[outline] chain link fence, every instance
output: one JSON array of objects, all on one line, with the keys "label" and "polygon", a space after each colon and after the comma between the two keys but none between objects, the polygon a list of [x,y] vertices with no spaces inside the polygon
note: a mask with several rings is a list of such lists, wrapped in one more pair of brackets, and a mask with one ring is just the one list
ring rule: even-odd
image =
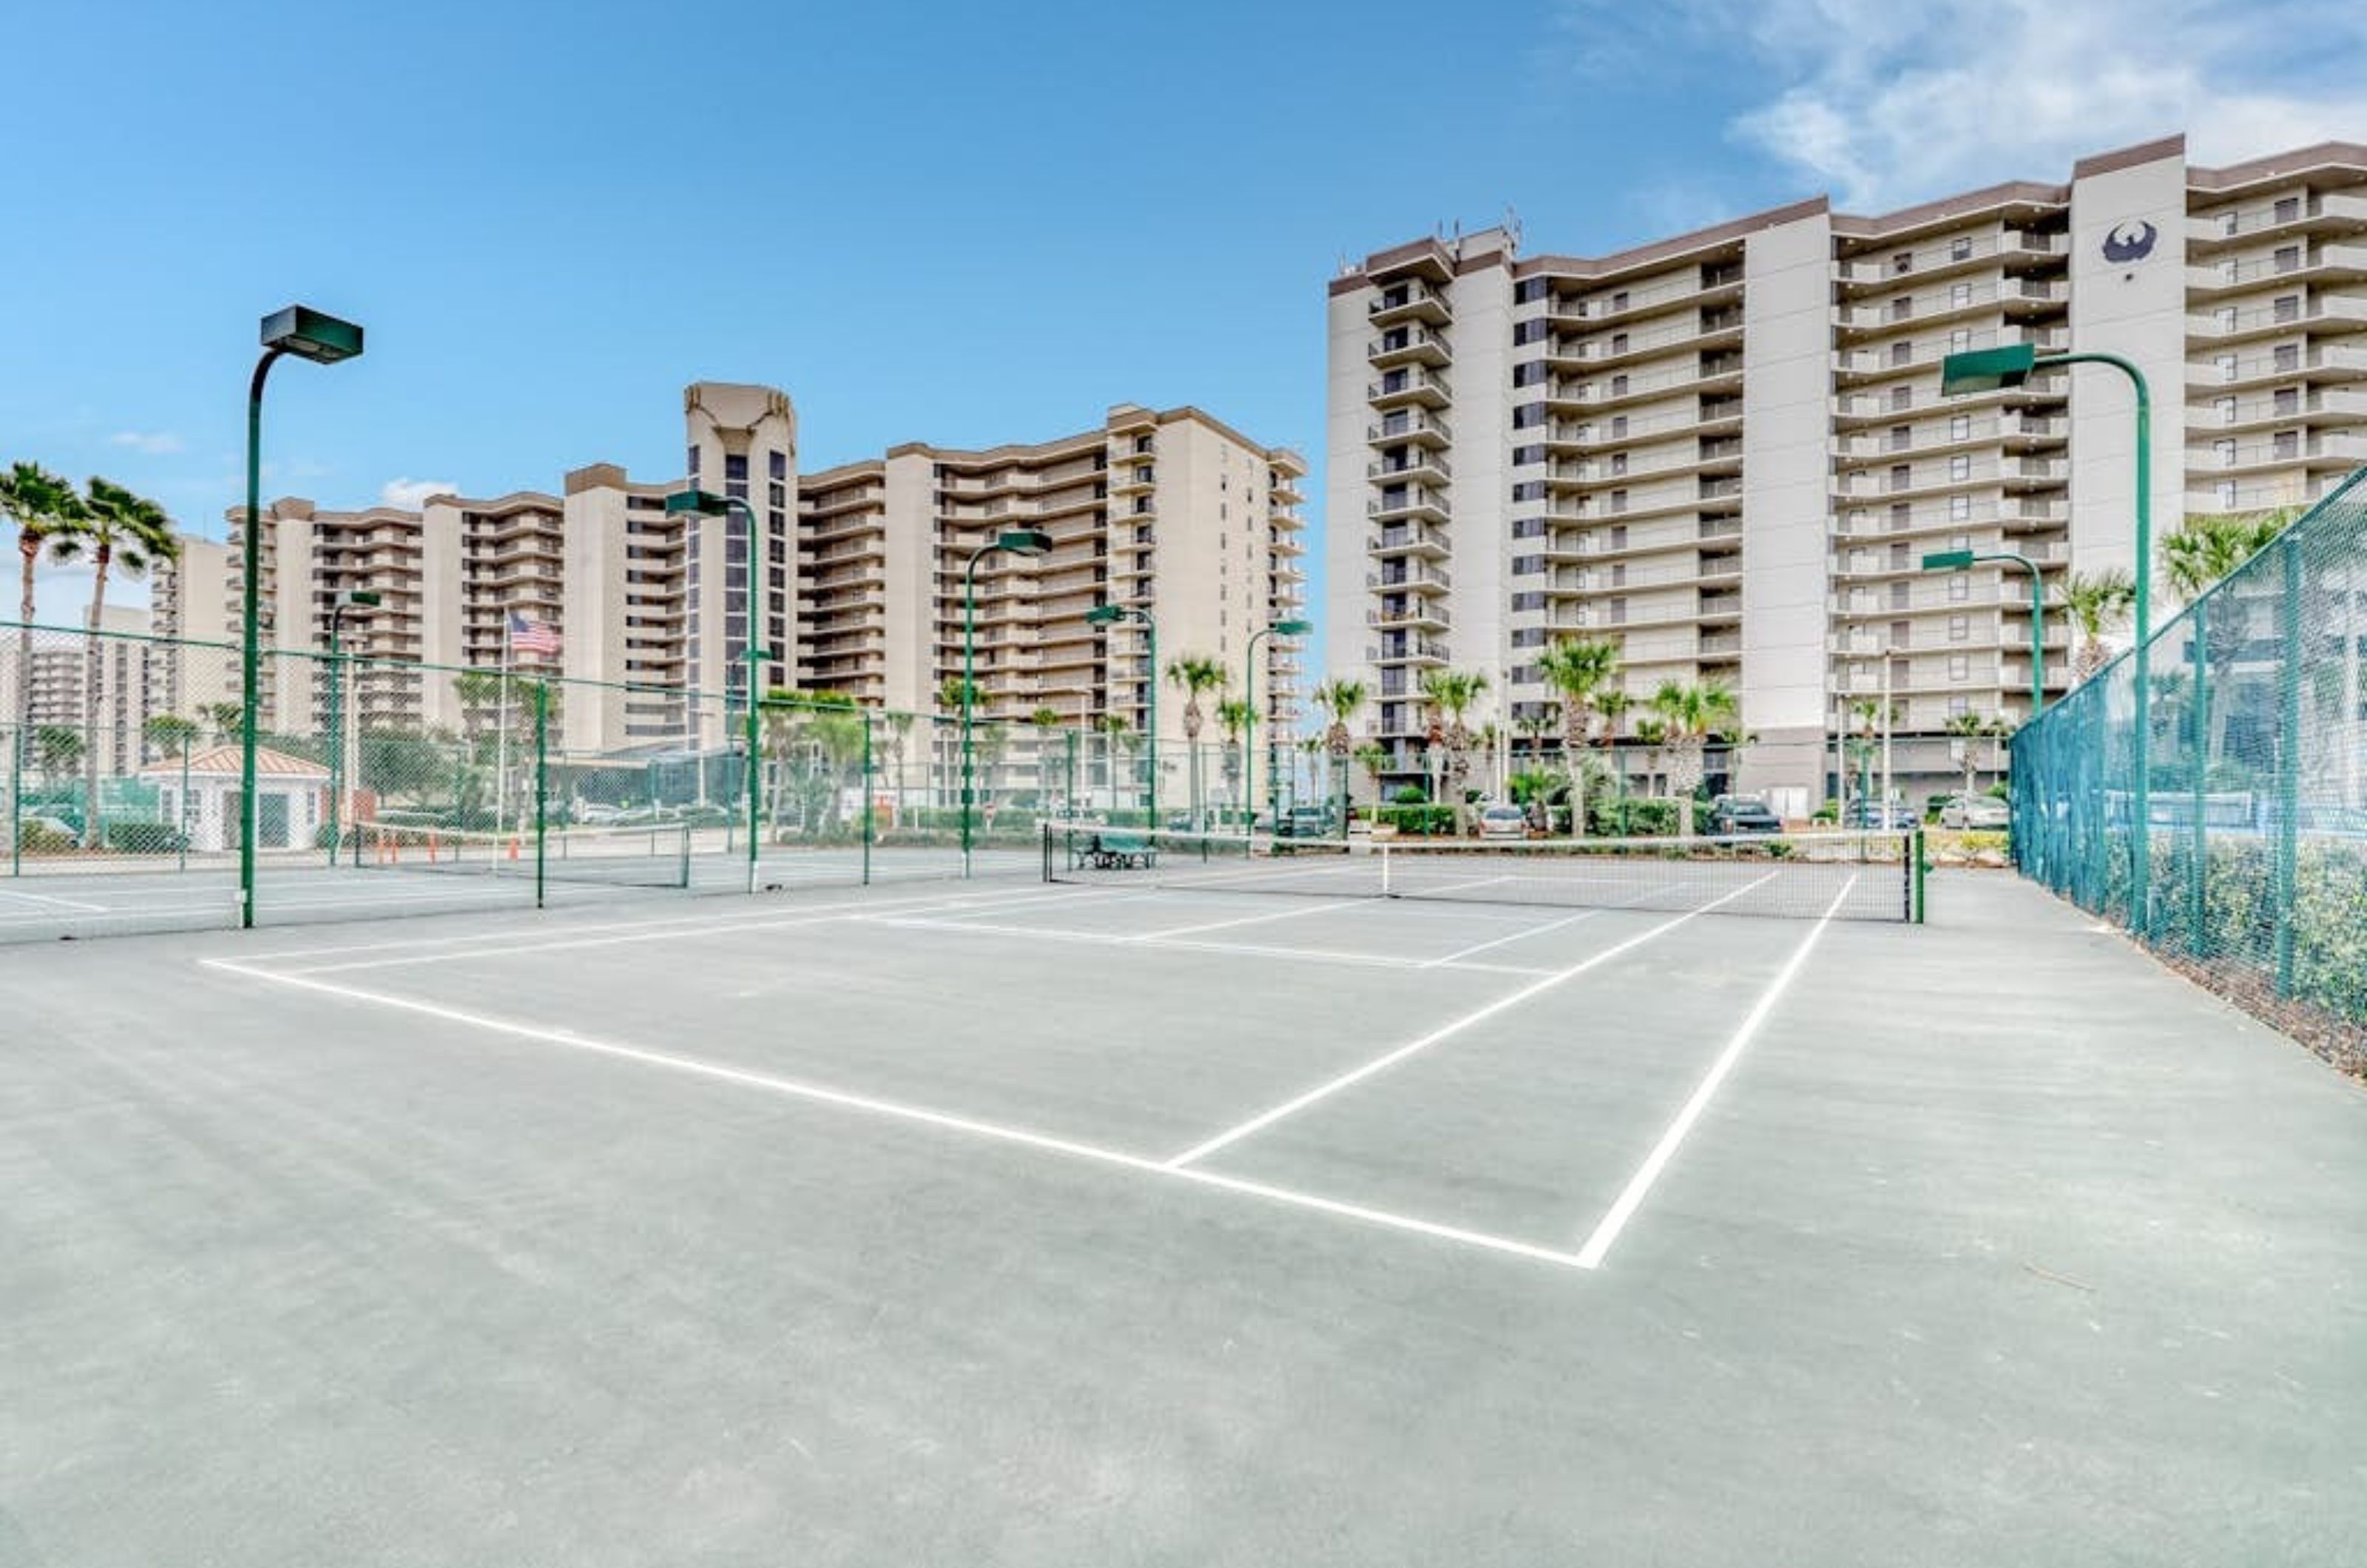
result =
[{"label": "chain link fence", "polygon": [[2191,976],[2355,1070],[2367,1068],[2367,471],[2362,471],[2284,531],[2274,542],[2153,633],[2142,705],[2133,654],[2123,656],[2014,737],[2010,784],[2015,856],[2023,873],[2124,928]]},{"label": "chain link fence", "polygon": [[[319,650],[266,650],[253,714],[243,700],[240,649],[226,644],[0,622],[0,828],[8,835],[0,880],[0,941],[237,926],[240,919],[244,751],[251,728],[255,755],[255,923],[266,925],[548,904],[651,887],[730,893],[1036,873],[1043,818],[1071,818],[1121,824],[1244,821],[1241,745],[1162,741],[1118,729],[906,713],[777,694],[750,705],[738,694],[574,681],[530,668],[483,671]],[[1263,804],[1269,776],[1261,753],[1256,786]]]}]

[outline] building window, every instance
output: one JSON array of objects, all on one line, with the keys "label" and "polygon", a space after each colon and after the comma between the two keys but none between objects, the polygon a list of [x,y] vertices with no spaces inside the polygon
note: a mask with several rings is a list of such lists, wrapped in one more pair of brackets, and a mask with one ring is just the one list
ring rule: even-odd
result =
[{"label": "building window", "polygon": [[1948,637],[1950,641],[1960,642],[1969,640],[1969,616],[1960,614],[1950,615],[1948,622]]},{"label": "building window", "polygon": [[1970,712],[1969,698],[1962,696],[1952,696],[1947,701],[1947,710],[1950,717],[1963,716]]},{"label": "building window", "polygon": [[1954,654],[1948,658],[1948,678],[1953,682],[1964,682],[1969,678],[1969,655]]},{"label": "building window", "polygon": [[1546,595],[1541,592],[1531,591],[1516,592],[1512,595],[1512,608],[1515,611],[1527,611],[1541,610],[1546,607]]},{"label": "building window", "polygon": [[1550,334],[1551,329],[1549,321],[1544,317],[1535,317],[1515,323],[1512,340],[1515,345],[1523,345],[1544,339]]},{"label": "building window", "polygon": [[1974,242],[1971,236],[1959,236],[1952,239],[1949,248],[1949,257],[1952,262],[1969,260],[1973,254]]},{"label": "building window", "polygon": [[1894,342],[1889,347],[1889,364],[1895,367],[1909,366],[1913,361],[1913,344],[1909,342]]},{"label": "building window", "polygon": [[2278,297],[2273,302],[2272,320],[2278,323],[2292,323],[2301,319],[2301,298],[2296,295]]},{"label": "building window", "polygon": [[1546,448],[1541,444],[1517,446],[1512,450],[1512,460],[1515,467],[1545,462],[1547,457]]},{"label": "building window", "polygon": [[1512,424],[1515,429],[1532,428],[1546,423],[1546,405],[1541,401],[1515,406],[1512,415]]},{"label": "building window", "polygon": [[1948,581],[1948,598],[1950,602],[1968,602],[1970,598],[1970,579],[1966,574],[1958,573],[1951,575]]},{"label": "building window", "polygon": [[1511,635],[1511,645],[1516,649],[1527,649],[1544,646],[1546,638],[1546,629],[1541,626],[1513,628]]},{"label": "building window", "polygon": [[2237,460],[2237,443],[2230,438],[2222,438],[2214,441],[2214,450],[2219,467],[2233,468]]},{"label": "building window", "polygon": [[1951,331],[1949,337],[1950,352],[1965,352],[1974,346],[1974,331],[1969,328],[1957,328]]},{"label": "building window", "polygon": [[1512,525],[1512,536],[1517,539],[1539,537],[1544,536],[1548,531],[1547,521],[1540,516],[1515,520]]},{"label": "building window", "polygon": [[776,449],[768,454],[768,477],[775,480],[785,480],[787,477],[787,461],[785,453]]},{"label": "building window", "polygon": [[2301,264],[2301,250],[2296,244],[2278,247],[2273,254],[2273,270],[2281,274],[2297,270]]},{"label": "building window", "polygon": [[1968,454],[1958,454],[1949,458],[1949,474],[1952,481],[1961,481],[1970,479],[1972,472],[1972,457]]},{"label": "building window", "polygon": [[1544,360],[1534,360],[1513,366],[1512,383],[1516,389],[1541,384],[1547,378],[1547,370]]},{"label": "building window", "polygon": [[1948,548],[1953,551],[1965,551],[1973,547],[1969,535],[1958,534],[1950,536]]},{"label": "building window", "polygon": [[725,477],[728,483],[734,482],[744,483],[748,478],[748,461],[745,454],[726,455]]},{"label": "building window", "polygon": [[1542,574],[1546,569],[1546,557],[1539,555],[1515,557],[1512,562],[1514,576]]},{"label": "building window", "polygon": [[1967,521],[1972,517],[1974,504],[1972,496],[1961,493],[1949,497],[1948,517],[1951,522]]},{"label": "building window", "polygon": [[1515,284],[1514,303],[1531,303],[1546,298],[1549,286],[1546,279],[1540,277],[1521,279]]},{"label": "building window", "polygon": [[1973,285],[1968,282],[1958,282],[1951,286],[1949,299],[1951,308],[1963,308],[1973,304]]},{"label": "building window", "polygon": [[1952,416],[1949,424],[1949,436],[1952,441],[1967,441],[1972,436],[1972,417],[1966,413],[1958,413]]},{"label": "building window", "polygon": [[1910,409],[1913,403],[1913,389],[1910,386],[1899,385],[1889,389],[1889,407],[1892,412],[1899,412]]}]

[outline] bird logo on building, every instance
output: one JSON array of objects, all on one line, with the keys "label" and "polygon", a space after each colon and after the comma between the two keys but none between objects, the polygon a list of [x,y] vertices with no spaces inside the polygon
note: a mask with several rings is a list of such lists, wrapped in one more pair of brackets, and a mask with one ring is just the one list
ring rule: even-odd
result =
[{"label": "bird logo on building", "polygon": [[2131,264],[2144,260],[2152,253],[2157,239],[2157,230],[2152,222],[2142,220],[2124,220],[2109,231],[2102,243],[2101,253],[2105,260],[2115,265]]}]

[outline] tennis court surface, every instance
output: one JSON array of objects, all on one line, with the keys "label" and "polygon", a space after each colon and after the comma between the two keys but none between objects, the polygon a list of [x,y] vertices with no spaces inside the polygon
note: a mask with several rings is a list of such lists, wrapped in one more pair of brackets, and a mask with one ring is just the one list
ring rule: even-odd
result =
[{"label": "tennis court surface", "polygon": [[2006,875],[1933,874],[1928,923],[1851,916],[1863,870],[1829,870],[1830,903],[1790,919],[1738,914],[1758,867],[1696,873],[1683,898],[1462,902],[1443,863],[1417,897],[1171,886],[1191,868],[1068,865],[1059,881],[808,889],[754,902],[616,897],[549,910],[2,949],[0,1563],[238,1562],[2242,1563],[2356,1562],[2367,1501],[2367,1094],[2281,1037],[2176,979],[2068,907]]}]

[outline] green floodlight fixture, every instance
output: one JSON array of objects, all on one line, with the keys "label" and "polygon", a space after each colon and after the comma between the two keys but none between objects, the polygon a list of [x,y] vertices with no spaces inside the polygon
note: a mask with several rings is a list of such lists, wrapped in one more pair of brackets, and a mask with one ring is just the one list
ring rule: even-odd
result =
[{"label": "green floodlight fixture", "polygon": [[1116,624],[1127,616],[1127,607],[1112,604],[1096,605],[1085,612],[1083,618],[1088,625],[1105,626]]},{"label": "green floodlight fixture", "polygon": [[690,489],[667,494],[663,502],[663,513],[669,516],[687,514],[706,516],[722,516],[727,514],[730,503],[729,498],[697,489]]},{"label": "green floodlight fixture", "polygon": [[317,363],[331,364],[362,355],[365,331],[361,326],[300,305],[292,305],[262,319],[259,340],[264,347]]},{"label": "green floodlight fixture", "polygon": [[1274,622],[1268,629],[1277,636],[1295,637],[1308,635],[1314,629],[1311,622],[1303,618]]},{"label": "green floodlight fixture", "polygon": [[1921,558],[1921,569],[1927,571],[1949,571],[1965,570],[1974,564],[1976,557],[1973,551],[1967,549],[1927,554]]},{"label": "green floodlight fixture", "polygon": [[1942,368],[1942,391],[1943,396],[1976,394],[2015,388],[2023,384],[2036,368],[2037,350],[2034,344],[2019,344],[1951,354],[1944,356]]},{"label": "green floodlight fixture", "polygon": [[998,536],[995,547],[1005,553],[1025,557],[1037,557],[1049,552],[1053,547],[1053,541],[1048,532],[1033,529],[1007,531]]}]

